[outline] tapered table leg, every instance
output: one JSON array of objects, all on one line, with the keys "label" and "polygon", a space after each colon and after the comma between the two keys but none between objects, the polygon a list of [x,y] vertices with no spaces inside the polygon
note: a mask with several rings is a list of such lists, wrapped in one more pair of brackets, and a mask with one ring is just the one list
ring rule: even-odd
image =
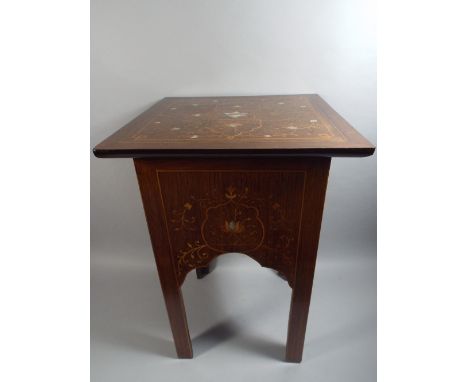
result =
[{"label": "tapered table leg", "polygon": [[135,159],[134,161],[144,208],[154,254],[157,266],[160,281],[166,305],[177,354],[179,358],[192,358],[193,356],[191,340],[188,328],[183,298],[175,269],[174,261],[171,255],[171,247],[166,235],[167,223],[164,219],[164,215],[159,212],[164,210],[160,190],[159,182],[155,183],[149,167],[145,165],[145,162]]},{"label": "tapered table leg", "polygon": [[[290,362],[301,362],[316,260],[330,162],[330,158],[315,158],[307,164],[303,185],[302,202],[298,218],[300,222],[297,252],[293,274],[289,280],[293,290],[292,294],[286,351],[286,360]],[[153,249],[178,356],[182,358],[192,358],[192,350],[183,300],[180,288],[184,277],[177,272],[177,259],[173,256],[167,219],[165,214],[160,211],[165,211],[164,200],[162,196],[160,178],[151,161],[135,159],[135,165]],[[236,195],[227,194],[234,199]],[[207,263],[199,265],[206,267]]]},{"label": "tapered table leg", "polygon": [[[184,303],[182,294],[180,288],[178,287],[173,288],[172,286],[167,284],[165,286],[161,281],[161,285],[163,292],[165,301],[170,323],[178,358],[192,358],[193,356],[191,341],[187,323]],[[160,275],[161,271],[159,271]]]},{"label": "tapered table leg", "polygon": [[318,167],[308,172],[306,186],[306,195],[308,195],[304,202],[302,219],[300,243],[296,264],[296,270],[291,300],[286,351],[286,361],[299,363],[302,359],[303,350],[311,296],[320,232],[325,197],[330,163],[330,158],[324,158],[322,164]]}]

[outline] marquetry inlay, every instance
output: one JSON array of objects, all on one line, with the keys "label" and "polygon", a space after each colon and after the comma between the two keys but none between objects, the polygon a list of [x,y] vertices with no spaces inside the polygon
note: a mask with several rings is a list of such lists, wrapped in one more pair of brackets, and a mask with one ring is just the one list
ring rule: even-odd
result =
[{"label": "marquetry inlay", "polygon": [[143,125],[129,137],[124,138],[121,142],[130,143],[140,142],[147,143],[155,142],[204,141],[231,140],[270,141],[298,140],[342,142],[346,139],[341,132],[327,119],[322,116],[316,105],[311,102],[310,95],[294,96],[237,97],[215,97],[197,98],[197,103],[189,103],[183,98],[167,98],[158,103]]},{"label": "marquetry inlay", "polygon": [[292,289],[286,353],[286,360],[292,362],[301,361],[319,241],[322,215],[331,156],[370,156],[374,151],[373,145],[362,136],[317,94],[298,95],[163,98],[95,147],[94,152],[97,157],[133,157],[159,276],[178,356],[190,359],[193,355],[181,287],[187,274],[197,268],[197,276],[208,273],[216,257],[231,252],[243,253],[259,263],[284,275]]},{"label": "marquetry inlay", "polygon": [[320,96],[312,94],[299,95],[246,96],[212,97],[171,97],[162,99],[94,148],[97,157],[188,157],[196,155],[201,156],[240,156],[251,155],[271,157],[278,154],[292,156],[364,156],[372,154],[374,147],[332,109]]},{"label": "marquetry inlay", "polygon": [[[292,282],[295,258],[297,251],[300,216],[302,206],[305,171],[281,172],[187,172],[177,172],[159,173],[160,183],[173,256],[176,260],[178,276],[181,283],[187,272],[195,268],[206,265],[215,257],[225,253],[236,252],[248,255],[264,266],[279,270]],[[168,184],[179,191],[175,194],[168,189]],[[288,184],[288,189],[281,188],[281,184]],[[190,188],[183,185],[192,184]]]}]

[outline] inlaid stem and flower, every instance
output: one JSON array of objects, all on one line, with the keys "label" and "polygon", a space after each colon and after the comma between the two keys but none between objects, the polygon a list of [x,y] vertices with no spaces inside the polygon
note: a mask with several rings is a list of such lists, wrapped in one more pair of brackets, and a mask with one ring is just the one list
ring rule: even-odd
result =
[{"label": "inlaid stem and flower", "polygon": [[174,243],[179,279],[183,279],[188,272],[195,268],[205,266],[215,257],[223,253],[236,252],[244,253],[257,261],[262,265],[279,270],[291,279],[297,246],[297,232],[294,228],[297,222],[289,221],[284,207],[274,199],[273,195],[261,196],[253,194],[248,186],[238,186],[230,184],[221,191],[202,197],[191,196],[186,200],[181,200],[181,208],[172,210],[170,218],[170,225],[175,237],[183,240],[176,239]]}]

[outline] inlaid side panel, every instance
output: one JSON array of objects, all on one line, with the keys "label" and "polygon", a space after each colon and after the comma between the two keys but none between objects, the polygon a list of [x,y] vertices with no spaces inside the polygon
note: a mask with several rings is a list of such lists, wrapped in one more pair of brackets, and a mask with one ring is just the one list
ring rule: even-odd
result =
[{"label": "inlaid side panel", "polygon": [[283,273],[292,287],[297,254],[306,176],[306,172],[301,170],[295,171],[284,170],[272,171],[237,171],[209,170],[192,171],[162,170],[155,174],[159,183],[172,254],[180,286],[188,272],[195,268],[205,266],[215,257],[222,254],[232,252],[244,253],[257,261],[263,266],[275,269]]}]

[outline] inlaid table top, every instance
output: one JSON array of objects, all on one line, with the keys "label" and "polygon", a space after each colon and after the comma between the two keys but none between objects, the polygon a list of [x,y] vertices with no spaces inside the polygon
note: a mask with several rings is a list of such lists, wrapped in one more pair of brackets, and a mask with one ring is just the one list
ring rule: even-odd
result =
[{"label": "inlaid table top", "polygon": [[226,97],[174,97],[164,98],[94,148],[94,154],[99,157],[165,157],[242,155],[263,156],[312,156],[316,155],[331,156],[367,156],[373,154],[375,147],[352,127],[319,96],[313,95],[240,96]]},{"label": "inlaid table top", "polygon": [[181,289],[187,274],[196,269],[198,277],[209,272],[216,258],[227,253],[243,253],[262,265],[275,270],[285,278],[292,289],[285,358],[289,362],[301,363],[330,164],[333,156],[371,156],[375,148],[317,95],[276,95],[270,96],[164,98],[94,148],[97,157],[133,157],[152,246],[178,358],[193,358],[193,351]]}]

